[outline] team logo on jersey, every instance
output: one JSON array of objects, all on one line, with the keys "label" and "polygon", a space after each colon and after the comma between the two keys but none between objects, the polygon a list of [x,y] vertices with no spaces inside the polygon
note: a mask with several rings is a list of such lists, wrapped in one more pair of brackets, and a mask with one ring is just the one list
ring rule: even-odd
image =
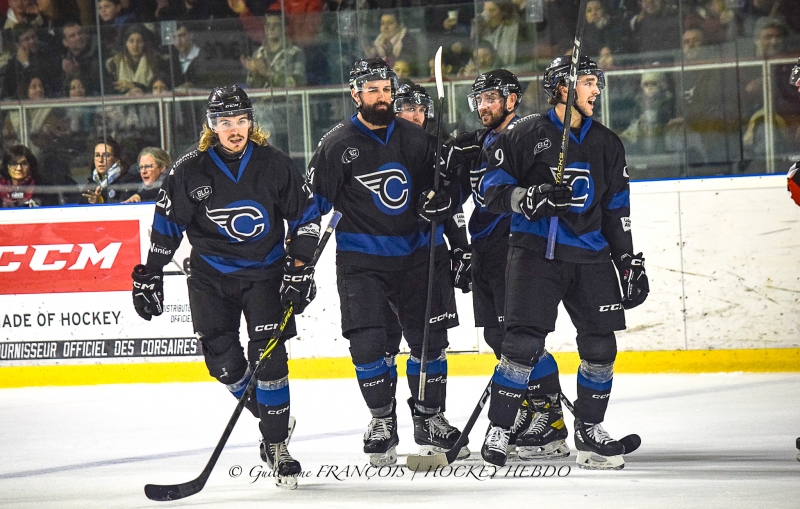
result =
[{"label": "team logo on jersey", "polygon": [[408,199],[411,186],[408,171],[399,163],[394,162],[383,165],[376,172],[356,177],[358,181],[373,193],[373,200],[376,206],[383,212],[390,215],[399,215],[408,208]]},{"label": "team logo on jersey", "polygon": [[194,199],[194,200],[198,202],[203,200],[209,197],[212,193],[212,188],[209,186],[202,186],[197,188],[190,192],[190,197]]},{"label": "team logo on jersey", "polygon": [[358,148],[348,147],[342,155],[341,159],[343,164],[348,164],[352,162],[359,157],[360,154]]},{"label": "team logo on jersey", "polygon": [[549,139],[544,139],[544,140],[538,143],[534,149],[534,155],[538,154],[547,149],[551,147],[551,143]]},{"label": "team logo on jersey", "polygon": [[[594,183],[590,172],[588,163],[574,163],[564,169],[562,180],[563,183],[571,185],[573,189],[573,196],[569,212],[582,213],[593,202],[594,194]],[[551,171],[554,177],[557,171],[557,167],[550,167]]]},{"label": "team logo on jersey", "polygon": [[267,212],[261,204],[251,200],[245,200],[232,203],[223,208],[217,209],[206,209],[206,216],[217,225],[220,232],[235,242],[244,242],[257,240],[269,232],[269,224],[267,220]]},{"label": "team logo on jersey", "polygon": [[470,182],[474,201],[481,208],[485,207],[485,200],[483,192],[483,178],[484,180],[486,166],[485,164],[470,171]]}]

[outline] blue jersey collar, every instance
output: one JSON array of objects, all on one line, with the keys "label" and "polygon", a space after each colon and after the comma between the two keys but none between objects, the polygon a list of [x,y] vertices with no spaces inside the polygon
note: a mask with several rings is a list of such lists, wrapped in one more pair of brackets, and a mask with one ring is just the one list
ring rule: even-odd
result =
[{"label": "blue jersey collar", "polygon": [[210,149],[208,153],[212,160],[221,171],[230,178],[233,182],[238,183],[241,178],[252,155],[254,144],[252,141],[248,141],[247,147],[241,159],[237,176],[234,176],[230,171],[226,164],[224,163],[216,152],[214,148]]},{"label": "blue jersey collar", "polygon": [[[571,129],[569,132],[571,137],[575,142],[580,144],[583,140],[591,125],[593,121],[591,117],[585,117],[583,125],[580,132],[580,137],[579,139],[575,137]],[[553,124],[560,130],[563,130],[563,123],[558,117],[555,112],[555,107],[548,112],[548,116]]]},{"label": "blue jersey collar", "polygon": [[370,137],[384,146],[387,145],[393,132],[395,124],[394,119],[387,127],[386,141],[381,140],[374,132],[361,122],[356,113],[351,118],[351,122],[363,133],[367,136]]}]

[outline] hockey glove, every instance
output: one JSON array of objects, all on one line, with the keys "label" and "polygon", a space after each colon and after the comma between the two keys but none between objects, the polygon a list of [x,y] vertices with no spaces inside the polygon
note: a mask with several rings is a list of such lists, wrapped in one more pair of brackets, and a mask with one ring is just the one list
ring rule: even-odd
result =
[{"label": "hockey glove", "polygon": [[293,310],[294,314],[301,314],[316,296],[316,286],[314,280],[314,266],[310,265],[295,267],[293,259],[288,258],[284,270],[284,274],[280,290],[282,306],[286,307],[289,303],[293,303]]},{"label": "hockey glove", "polygon": [[440,189],[437,193],[431,190],[422,192],[417,200],[417,212],[420,217],[426,221],[436,221],[440,223],[456,214],[457,204],[447,191]]},{"label": "hockey glove", "polygon": [[459,289],[464,293],[469,293],[472,287],[471,264],[471,250],[469,247],[465,249],[457,248],[450,252],[451,268],[451,276],[453,280],[453,286]]},{"label": "hockey glove", "polygon": [[567,212],[571,204],[572,196],[572,186],[565,184],[541,184],[541,185],[529,187],[519,203],[519,207],[522,214],[530,221],[537,221],[543,217],[562,216]]},{"label": "hockey glove", "polygon": [[161,315],[163,311],[163,274],[161,270],[155,271],[142,264],[135,266],[132,274],[133,284],[133,302],[136,312],[144,319],[149,321],[152,317]]},{"label": "hockey glove", "polygon": [[645,271],[643,253],[635,255],[623,254],[620,258],[616,265],[618,270],[623,294],[622,304],[625,309],[631,309],[643,303],[647,298],[649,291],[649,282]]},{"label": "hockey glove", "polygon": [[446,143],[443,148],[443,152],[446,156],[447,166],[451,171],[459,166],[464,165],[470,170],[478,160],[482,146],[475,132],[469,132],[460,135],[456,138]]}]

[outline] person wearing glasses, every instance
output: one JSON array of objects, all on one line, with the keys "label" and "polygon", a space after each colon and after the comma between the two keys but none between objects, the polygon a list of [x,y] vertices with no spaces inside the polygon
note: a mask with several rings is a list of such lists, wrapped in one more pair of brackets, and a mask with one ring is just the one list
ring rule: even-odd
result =
[{"label": "person wearing glasses", "polygon": [[134,194],[123,203],[155,202],[166,175],[165,171],[171,163],[171,159],[168,153],[161,149],[156,147],[146,147],[139,152],[138,160],[139,174],[142,180],[142,183]]},{"label": "person wearing glasses", "polygon": [[94,147],[91,173],[88,184],[83,191],[81,203],[90,204],[119,203],[128,198],[130,192],[135,191],[142,182],[140,176],[130,171],[120,158],[120,146],[111,136],[104,138],[98,138]]},{"label": "person wearing glasses", "polygon": [[55,205],[53,197],[46,194],[42,194],[37,186],[41,184],[41,178],[37,159],[25,145],[14,145],[8,149],[3,158],[2,167],[0,171],[0,200],[3,208],[20,207],[37,207],[41,205]]}]

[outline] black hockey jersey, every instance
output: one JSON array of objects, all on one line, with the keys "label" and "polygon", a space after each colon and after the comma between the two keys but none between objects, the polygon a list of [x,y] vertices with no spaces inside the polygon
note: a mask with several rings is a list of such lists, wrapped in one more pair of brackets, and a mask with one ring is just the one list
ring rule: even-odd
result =
[{"label": "black hockey jersey", "polygon": [[160,269],[169,262],[182,239],[184,229],[192,245],[192,269],[211,274],[223,274],[241,279],[256,280],[266,279],[281,269],[284,256],[285,219],[292,234],[289,254],[306,262],[310,261],[317,244],[320,216],[310,188],[306,185],[301,171],[287,155],[269,145],[259,146],[251,141],[240,160],[225,163],[214,147],[206,152],[191,149],[173,164],[156,204],[147,266]]},{"label": "black hockey jersey", "polygon": [[[425,262],[427,258],[431,227],[416,214],[416,201],[419,195],[433,186],[434,149],[435,141],[422,129],[403,119],[396,119],[386,128],[385,142],[353,115],[350,120],[338,124],[322,138],[310,163],[307,178],[312,185],[319,210],[323,215],[334,208],[343,214],[336,231],[337,262],[381,271],[400,270]],[[436,234],[437,257],[447,257],[447,252],[443,237],[443,226],[438,224]]]},{"label": "black hockey jersey", "polygon": [[[608,260],[610,254],[616,261],[623,253],[633,253],[631,232],[629,194],[629,177],[622,142],[611,130],[587,117],[579,131],[571,129],[568,156],[564,169],[563,182],[573,186],[572,203],[566,215],[559,219],[555,252],[555,259],[581,263],[600,263]],[[532,115],[522,119],[503,133],[493,145],[483,184],[487,208],[494,213],[511,213],[511,194],[515,188],[555,182],[563,124],[552,109],[545,115]],[[510,244],[524,247],[545,254],[550,218],[543,218],[533,222],[526,220],[522,214],[512,213]]]}]

